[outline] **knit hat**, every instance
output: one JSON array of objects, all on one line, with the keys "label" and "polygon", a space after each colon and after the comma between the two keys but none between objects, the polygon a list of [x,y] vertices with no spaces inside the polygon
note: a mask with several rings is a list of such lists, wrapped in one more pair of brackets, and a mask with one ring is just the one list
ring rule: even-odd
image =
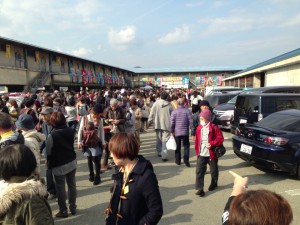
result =
[{"label": "knit hat", "polygon": [[206,100],[202,100],[200,103],[200,107],[203,106],[211,107],[210,106],[210,105],[208,101]]},{"label": "knit hat", "polygon": [[35,128],[35,126],[32,116],[27,114],[21,114],[15,124],[17,128],[21,129],[22,130],[31,130]]},{"label": "knit hat", "polygon": [[204,118],[208,121],[211,121],[211,115],[212,115],[210,110],[206,109],[205,109],[203,110],[202,110],[199,116],[203,117]]}]

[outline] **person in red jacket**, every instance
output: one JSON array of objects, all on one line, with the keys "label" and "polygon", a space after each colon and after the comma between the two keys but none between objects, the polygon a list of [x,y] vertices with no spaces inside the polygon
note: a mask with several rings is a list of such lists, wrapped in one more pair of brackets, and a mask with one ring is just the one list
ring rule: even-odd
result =
[{"label": "person in red jacket", "polygon": [[218,169],[218,159],[213,151],[213,147],[222,145],[224,140],[222,132],[216,125],[211,122],[211,111],[205,108],[199,115],[200,123],[196,129],[195,149],[197,158],[196,173],[196,191],[197,189],[196,195],[202,197],[206,194],[203,189],[204,187],[204,176],[206,172],[207,168],[208,163],[210,167],[211,179],[211,183],[208,189],[209,191],[213,191],[217,186],[219,172]]}]

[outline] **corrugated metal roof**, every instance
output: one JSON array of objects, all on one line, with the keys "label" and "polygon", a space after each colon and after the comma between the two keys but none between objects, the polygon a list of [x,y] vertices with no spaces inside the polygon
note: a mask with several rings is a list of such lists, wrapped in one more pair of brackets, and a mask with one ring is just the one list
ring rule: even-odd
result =
[{"label": "corrugated metal roof", "polygon": [[133,70],[110,65],[108,64],[103,63],[94,61],[92,60],[83,58],[69,54],[53,50],[42,47],[41,47],[34,45],[19,41],[18,41],[11,39],[0,36],[0,39],[2,39],[9,42],[14,42],[19,44],[24,45],[35,48],[43,50],[48,51],[61,55],[68,56],[74,58],[75,58],[86,61],[107,66],[118,69],[125,70],[129,72],[133,72]]},{"label": "corrugated metal roof", "polygon": [[232,71],[232,72],[236,71],[240,71],[245,69],[249,66],[210,66],[206,67],[177,67],[157,68],[130,68],[133,72],[142,74],[157,73],[183,73],[188,72],[186,73],[193,72],[219,72]]},{"label": "corrugated metal roof", "polygon": [[300,55],[300,48],[297,49],[292,51],[291,51],[276,57],[270,59],[260,63],[254,65],[247,68],[246,69],[235,74],[233,75],[238,75],[245,72],[252,70],[268,65],[284,60],[290,58]]}]

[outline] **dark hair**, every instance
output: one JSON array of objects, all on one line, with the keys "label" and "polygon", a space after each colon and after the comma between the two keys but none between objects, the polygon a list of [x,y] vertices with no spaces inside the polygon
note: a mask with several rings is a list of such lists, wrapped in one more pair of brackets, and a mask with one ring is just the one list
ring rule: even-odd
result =
[{"label": "dark hair", "polygon": [[7,130],[8,130],[12,128],[12,124],[11,117],[9,114],[2,112],[0,112],[0,129]]},{"label": "dark hair", "polygon": [[34,105],[35,100],[31,98],[29,100],[25,102],[25,106],[28,108]]},{"label": "dark hair", "polygon": [[160,95],[161,99],[166,100],[167,100],[168,96],[168,93],[166,92],[162,92]]},{"label": "dark hair", "polygon": [[124,159],[127,158],[131,160],[135,159],[138,155],[139,149],[139,145],[138,141],[134,135],[129,133],[122,132],[115,135],[110,139],[109,144],[109,151],[113,153],[116,157],[120,159]]},{"label": "dark hair", "polygon": [[0,150],[0,177],[7,181],[11,179],[14,175],[15,176],[29,177],[35,169],[36,169],[37,165],[36,159],[33,153],[28,147],[24,145],[17,144],[15,145],[10,145]]},{"label": "dark hair", "polygon": [[49,122],[49,124],[55,128],[56,128],[66,125],[66,120],[64,114],[61,112],[53,112],[50,117]]},{"label": "dark hair", "polygon": [[257,225],[261,224],[284,225],[289,225],[293,219],[293,215],[291,207],[286,199],[279,195],[273,192],[266,190],[258,190],[254,191],[247,191],[235,197],[230,207],[229,212],[229,225]]},{"label": "dark hair", "polygon": [[71,106],[75,106],[76,103],[74,97],[71,97],[68,101],[68,105]]}]

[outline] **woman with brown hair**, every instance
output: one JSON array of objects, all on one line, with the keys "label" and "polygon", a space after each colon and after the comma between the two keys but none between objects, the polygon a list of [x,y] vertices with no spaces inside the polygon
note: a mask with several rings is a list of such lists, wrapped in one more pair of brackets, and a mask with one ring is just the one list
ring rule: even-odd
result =
[{"label": "woman with brown hair", "polygon": [[235,177],[233,189],[231,196],[226,204],[222,218],[222,224],[225,225],[290,225],[293,219],[293,215],[291,207],[287,200],[280,195],[274,192],[266,190],[258,190],[244,191],[247,187],[248,183],[248,177],[242,177],[235,173],[231,171],[229,172]]},{"label": "woman with brown hair", "polygon": [[59,207],[59,211],[56,215],[56,217],[68,217],[68,209],[66,203],[66,198],[65,182],[67,182],[68,190],[69,209],[72,215],[76,215],[76,183],[75,176],[77,165],[76,158],[76,154],[74,148],[74,132],[72,128],[67,127],[66,122],[65,115],[61,112],[53,112],[50,117],[49,124],[54,128],[48,136],[46,141],[47,163],[48,168],[52,170],[56,186],[56,193]]},{"label": "woman with brown hair", "polygon": [[158,182],[151,163],[142,156],[138,155],[139,149],[139,145],[138,141],[133,134],[125,133],[119,133],[112,137],[109,143],[109,149],[116,165],[116,173],[112,176],[115,181],[113,188],[112,196],[108,207],[105,212],[107,214],[106,225],[140,225],[138,224],[156,225],[162,216],[163,210],[162,201],[158,185]]}]

